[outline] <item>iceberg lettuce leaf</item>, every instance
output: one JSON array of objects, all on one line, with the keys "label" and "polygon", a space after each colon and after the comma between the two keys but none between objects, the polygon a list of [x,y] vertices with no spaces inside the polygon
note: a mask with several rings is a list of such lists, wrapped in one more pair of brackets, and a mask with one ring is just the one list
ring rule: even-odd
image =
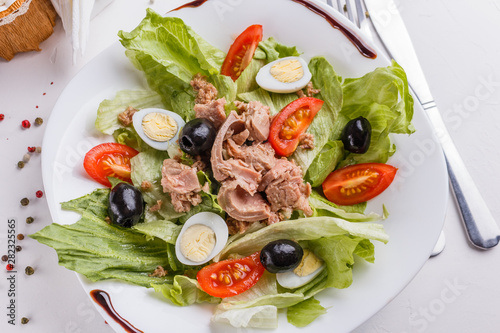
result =
[{"label": "iceberg lettuce leaf", "polygon": [[118,115],[124,111],[130,106],[138,110],[145,108],[163,108],[164,105],[160,96],[156,92],[149,90],[124,90],[117,93],[115,97],[111,100],[107,99],[100,103],[97,112],[97,117],[95,123],[95,128],[105,134],[111,135],[116,130],[123,127],[121,123],[118,120]]},{"label": "iceberg lettuce leaf", "polygon": [[176,275],[173,279],[173,283],[155,284],[156,283],[151,284],[155,291],[162,294],[165,298],[169,300],[174,304],[180,306],[185,306],[203,302],[216,303],[220,302],[220,299],[212,296],[201,290],[196,279],[193,279],[183,275]]},{"label": "iceberg lettuce leaf", "polygon": [[148,8],[146,17],[133,31],[129,32],[120,31],[118,35],[123,46],[127,49],[126,54],[135,66],[145,74],[149,87],[159,94],[167,108],[179,114],[186,120],[194,118],[194,113],[193,109],[196,93],[190,85],[193,76],[199,73],[207,78],[217,89],[219,93],[218,97],[224,97],[229,101],[235,100],[237,85],[228,77],[220,74],[220,69],[226,55],[224,52],[211,45],[189,27],[180,18],[164,17]]},{"label": "iceberg lettuce leaf", "polygon": [[322,306],[321,306],[319,301],[313,298],[308,299],[303,301],[288,308],[287,313],[287,321],[297,327],[304,327],[312,323],[315,319],[321,315],[326,313],[326,309]]},{"label": "iceberg lettuce leaf", "polygon": [[106,223],[103,219],[95,215],[90,210],[83,212],[81,220],[71,225],[61,225],[54,223],[31,235],[30,237],[55,249],[58,255],[60,265],[79,273],[94,281],[109,279],[118,279],[142,286],[149,287],[151,283],[163,283],[172,281],[172,276],[158,277],[149,276],[159,265],[168,270],[170,269],[167,248],[167,243],[158,238],[147,240],[144,235],[132,229],[123,228]]}]

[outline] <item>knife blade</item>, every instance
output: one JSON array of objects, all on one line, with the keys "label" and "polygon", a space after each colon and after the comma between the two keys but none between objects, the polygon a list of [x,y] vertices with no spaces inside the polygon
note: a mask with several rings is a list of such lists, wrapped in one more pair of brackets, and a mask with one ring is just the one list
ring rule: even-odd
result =
[{"label": "knife blade", "polygon": [[418,101],[427,114],[428,118],[433,126],[444,152],[450,180],[450,185],[459,209],[470,242],[479,249],[489,249],[497,245],[500,240],[500,230],[467,169],[447,130],[446,126],[435,103],[422,70],[406,27],[397,7],[393,0],[364,0],[371,21],[377,34],[390,57],[405,69],[410,87]]}]

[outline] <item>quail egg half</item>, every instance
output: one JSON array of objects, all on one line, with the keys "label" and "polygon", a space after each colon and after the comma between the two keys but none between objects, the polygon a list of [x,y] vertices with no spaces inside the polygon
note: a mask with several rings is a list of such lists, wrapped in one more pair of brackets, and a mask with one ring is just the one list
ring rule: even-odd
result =
[{"label": "quail egg half", "polygon": [[312,75],[308,68],[307,63],[302,58],[293,56],[279,59],[272,62],[261,68],[256,76],[256,80],[259,86],[264,89],[272,92],[281,93],[289,93],[297,91],[305,87],[311,79]]},{"label": "quail egg half", "polygon": [[140,138],[150,146],[158,150],[166,151],[172,145],[177,144],[178,137],[180,130],[185,124],[185,122],[182,117],[175,113],[167,110],[156,108],[147,108],[136,112],[133,116],[133,126]]},{"label": "quail egg half", "polygon": [[290,289],[294,289],[302,286],[306,284],[315,278],[325,267],[324,262],[308,249],[303,249],[304,252],[301,263],[292,271],[281,273],[277,273],[276,276],[277,281],[282,287]]},{"label": "quail egg half", "polygon": [[228,228],[226,222],[217,214],[209,212],[201,212],[192,216],[186,221],[177,238],[175,246],[176,255],[179,261],[185,265],[194,266],[206,263],[218,254],[223,249],[227,242],[228,238]]}]

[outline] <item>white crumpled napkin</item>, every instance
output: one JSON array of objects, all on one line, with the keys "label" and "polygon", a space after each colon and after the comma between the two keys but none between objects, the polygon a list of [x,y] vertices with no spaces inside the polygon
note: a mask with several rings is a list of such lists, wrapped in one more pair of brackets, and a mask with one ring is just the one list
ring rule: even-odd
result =
[{"label": "white crumpled napkin", "polygon": [[53,5],[60,17],[61,17],[64,29],[67,35],[71,34],[72,38],[73,54],[73,63],[76,62],[78,52],[82,55],[84,54],[88,38],[89,30],[90,20],[109,4],[112,0],[51,0]]}]

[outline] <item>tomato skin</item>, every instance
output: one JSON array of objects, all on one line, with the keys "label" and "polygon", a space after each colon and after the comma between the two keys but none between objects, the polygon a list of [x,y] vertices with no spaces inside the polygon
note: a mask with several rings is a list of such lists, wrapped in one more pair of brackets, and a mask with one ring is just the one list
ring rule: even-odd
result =
[{"label": "tomato skin", "polygon": [[[201,269],[197,274],[197,280],[202,290],[212,296],[223,298],[237,295],[251,288],[260,278],[263,274],[265,270],[264,266],[260,263],[260,251],[247,257],[239,259],[226,260],[211,264]],[[230,283],[224,283],[225,277],[229,278]],[[235,272],[239,276],[235,278]]]},{"label": "tomato skin", "polygon": [[[291,156],[298,146],[301,134],[305,132],[324,103],[322,100],[311,97],[302,97],[292,102],[283,108],[273,119],[270,127],[269,142],[278,155],[286,157]],[[284,137],[284,130],[286,130],[288,120],[293,118],[297,125],[291,130],[289,139]],[[297,114],[302,111],[306,113],[299,116],[300,115]]]},{"label": "tomato skin", "polygon": [[352,205],[370,200],[384,191],[392,182],[398,169],[390,165],[381,163],[363,163],[345,167],[334,171],[326,178],[322,185],[324,194],[329,201],[339,205]]},{"label": "tomato skin", "polygon": [[130,159],[139,153],[138,151],[128,146],[117,143],[103,143],[92,148],[85,156],[83,165],[88,175],[98,182],[110,188],[111,184],[106,177],[111,176],[131,183],[130,172],[131,174]]},{"label": "tomato skin", "polygon": [[242,32],[235,40],[231,46],[221,68],[221,75],[229,76],[235,81],[240,76],[243,71],[250,63],[257,47],[263,36],[262,25],[252,25]]}]

